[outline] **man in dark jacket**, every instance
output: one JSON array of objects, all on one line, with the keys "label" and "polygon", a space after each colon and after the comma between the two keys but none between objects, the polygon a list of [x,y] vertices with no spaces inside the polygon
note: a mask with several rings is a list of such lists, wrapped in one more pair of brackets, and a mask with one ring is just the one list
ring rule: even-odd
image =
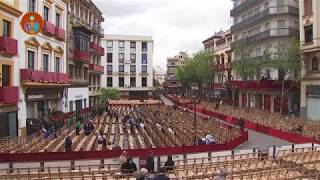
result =
[{"label": "man in dark jacket", "polygon": [[134,171],[138,171],[137,170],[136,164],[133,162],[132,158],[127,158],[127,160],[124,164],[123,163],[121,167],[122,173],[126,174],[136,172]]},{"label": "man in dark jacket", "polygon": [[65,150],[66,152],[70,152],[72,149],[72,141],[70,136],[67,136],[65,140]]},{"label": "man in dark jacket", "polygon": [[153,153],[151,150],[148,155],[147,160],[146,167],[149,173],[154,173],[154,160]]}]

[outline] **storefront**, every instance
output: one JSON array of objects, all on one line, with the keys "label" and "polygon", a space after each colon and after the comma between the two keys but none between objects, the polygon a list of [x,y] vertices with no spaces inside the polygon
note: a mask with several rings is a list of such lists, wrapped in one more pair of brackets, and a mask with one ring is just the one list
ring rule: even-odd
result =
[{"label": "storefront", "polygon": [[307,103],[307,118],[313,120],[320,120],[320,113],[319,109],[320,105],[320,85],[309,85],[306,87]]}]

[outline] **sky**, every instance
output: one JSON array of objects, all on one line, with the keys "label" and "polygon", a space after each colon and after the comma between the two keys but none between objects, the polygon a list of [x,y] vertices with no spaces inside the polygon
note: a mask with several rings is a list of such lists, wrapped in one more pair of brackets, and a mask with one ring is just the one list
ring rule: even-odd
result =
[{"label": "sky", "polygon": [[92,0],[103,14],[105,21],[102,25],[104,29],[105,34],[118,34],[141,35],[145,35],[152,36],[154,41],[154,66],[161,66],[161,68],[166,69],[166,58],[171,57],[177,54],[181,51],[186,51],[191,55],[203,48],[202,41],[220,30],[225,30],[229,29],[232,22],[229,14],[232,7],[232,0]]}]

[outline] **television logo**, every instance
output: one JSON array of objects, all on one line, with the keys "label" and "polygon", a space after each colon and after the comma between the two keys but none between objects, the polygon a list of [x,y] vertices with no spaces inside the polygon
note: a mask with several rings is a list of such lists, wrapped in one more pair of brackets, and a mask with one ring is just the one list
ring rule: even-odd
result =
[{"label": "television logo", "polygon": [[21,27],[25,33],[32,35],[34,35],[42,31],[44,24],[44,22],[42,18],[38,13],[32,12],[27,12],[22,18],[20,23]]}]

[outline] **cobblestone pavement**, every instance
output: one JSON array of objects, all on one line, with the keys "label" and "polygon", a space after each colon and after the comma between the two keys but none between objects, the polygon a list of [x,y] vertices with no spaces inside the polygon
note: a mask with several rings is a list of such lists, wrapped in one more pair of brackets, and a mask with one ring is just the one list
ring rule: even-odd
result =
[{"label": "cobblestone pavement", "polygon": [[237,147],[236,149],[243,149],[258,148],[261,150],[267,150],[269,146],[273,146],[273,145],[277,146],[282,145],[286,145],[291,144],[290,142],[277,138],[260,133],[252,130],[248,130],[249,134],[249,136],[248,141]]}]

